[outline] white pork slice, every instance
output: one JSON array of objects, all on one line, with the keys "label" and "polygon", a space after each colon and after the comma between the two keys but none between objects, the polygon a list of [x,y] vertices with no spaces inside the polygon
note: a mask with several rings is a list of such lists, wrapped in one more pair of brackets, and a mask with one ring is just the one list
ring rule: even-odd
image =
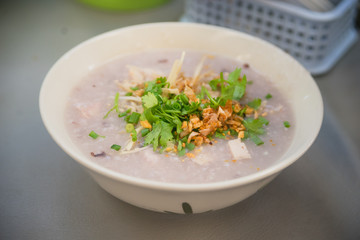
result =
[{"label": "white pork slice", "polygon": [[228,144],[231,152],[234,158],[234,159],[238,160],[247,159],[251,158],[251,156],[247,149],[246,145],[238,138],[238,139],[228,141]]}]

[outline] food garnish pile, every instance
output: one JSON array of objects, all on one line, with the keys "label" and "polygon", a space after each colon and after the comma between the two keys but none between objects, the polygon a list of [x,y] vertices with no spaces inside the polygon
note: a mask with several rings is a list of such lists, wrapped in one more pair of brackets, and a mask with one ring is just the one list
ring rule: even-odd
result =
[{"label": "food garnish pile", "polygon": [[[237,68],[233,72],[218,75],[210,74],[200,74],[204,64],[205,56],[197,67],[193,77],[186,77],[180,72],[184,57],[184,52],[181,59],[175,61],[168,77],[159,77],[150,81],[132,81],[119,83],[119,87],[125,91],[121,96],[119,92],[115,95],[113,106],[103,118],[107,118],[110,114],[117,114],[119,118],[123,118],[127,123],[125,128],[131,138],[124,148],[117,144],[110,146],[113,150],[125,153],[151,146],[154,151],[171,153],[175,153],[179,156],[195,157],[193,150],[204,144],[214,145],[218,139],[227,139],[232,141],[229,148],[246,149],[238,153],[250,157],[244,144],[241,140],[249,139],[257,145],[263,145],[261,135],[265,134],[264,126],[268,125],[269,121],[265,118],[268,112],[264,111],[264,105],[266,101],[256,98],[249,102],[243,102],[248,83],[245,75],[241,76],[241,69]],[[93,138],[102,137],[93,131],[88,135]],[[126,101],[128,109],[125,104],[119,105],[119,101]],[[267,94],[264,99],[270,99],[272,94]],[[284,127],[291,127],[288,122],[284,123]]]}]

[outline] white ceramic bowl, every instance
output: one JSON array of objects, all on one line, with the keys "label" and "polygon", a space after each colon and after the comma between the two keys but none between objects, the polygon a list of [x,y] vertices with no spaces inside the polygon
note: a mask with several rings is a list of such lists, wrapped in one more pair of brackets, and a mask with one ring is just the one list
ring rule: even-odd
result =
[{"label": "white ceramic bowl", "polygon": [[[62,149],[85,168],[100,186],[116,197],[136,206],[156,211],[182,213],[197,213],[219,209],[235,204],[250,196],[273,179],[281,171],[294,162],[308,149],[315,139],[321,126],[323,114],[323,108],[322,99],[318,88],[312,77],[298,62],[278,48],[264,41],[240,32],[213,26],[189,23],[154,23],[127,27],[102,34],[80,44],[68,52],[57,61],[47,75],[43,83],[40,94],[40,110],[43,121],[49,133]],[[153,48],[165,48],[188,49],[208,51],[240,59],[250,64],[253,68],[274,80],[276,85],[290,100],[295,113],[295,136],[289,148],[281,158],[268,168],[248,176],[227,181],[204,184],[179,184],[158,182],[136,178],[112,171],[94,163],[73,144],[66,130],[64,118],[65,105],[70,91],[90,70],[119,55],[145,50]]]}]

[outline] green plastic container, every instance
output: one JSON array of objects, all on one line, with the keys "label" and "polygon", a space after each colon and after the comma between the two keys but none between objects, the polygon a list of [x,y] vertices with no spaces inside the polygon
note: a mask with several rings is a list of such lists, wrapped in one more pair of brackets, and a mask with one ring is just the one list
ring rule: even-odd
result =
[{"label": "green plastic container", "polygon": [[78,0],[81,2],[92,6],[95,7],[108,10],[135,10],[149,8],[162,4],[169,1],[170,0]]}]

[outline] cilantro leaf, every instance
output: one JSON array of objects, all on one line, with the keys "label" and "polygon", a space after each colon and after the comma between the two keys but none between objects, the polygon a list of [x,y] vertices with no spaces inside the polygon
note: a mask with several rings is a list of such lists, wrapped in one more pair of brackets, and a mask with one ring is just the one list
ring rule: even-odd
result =
[{"label": "cilantro leaf", "polygon": [[145,95],[150,92],[156,95],[161,95],[162,93],[162,88],[169,84],[167,81],[166,77],[162,77],[155,79],[156,80],[146,82],[146,87],[144,92],[144,96]]},{"label": "cilantro leaf", "polygon": [[146,95],[142,96],[142,101],[145,107],[147,108],[151,108],[157,105],[158,104],[158,100],[156,96],[151,92],[150,92]]},{"label": "cilantro leaf", "polygon": [[219,102],[220,101],[218,101],[210,95],[210,94],[207,89],[203,86],[201,88],[201,94],[206,94],[208,98],[210,101],[210,105],[212,108],[216,108],[220,105]]},{"label": "cilantro leaf", "polygon": [[[229,77],[227,81],[223,80],[222,79],[221,86],[221,96],[222,100],[233,100],[239,100],[244,96],[246,88],[247,80],[245,74],[241,81],[239,81],[239,80],[241,69],[236,68],[234,71],[229,74]],[[224,85],[224,81],[225,82],[229,83],[226,85]]]},{"label": "cilantro leaf", "polygon": [[252,141],[258,146],[264,144],[264,142],[259,138],[261,137],[259,137],[255,134],[249,133],[249,136]]},{"label": "cilantro leaf", "polygon": [[182,123],[178,117],[174,117],[173,122],[176,126],[176,132],[179,133],[183,130],[181,128],[182,124]]},{"label": "cilantro leaf", "polygon": [[145,109],[143,113],[146,120],[148,120],[151,124],[159,120],[159,117],[155,116],[152,112],[152,109],[148,108],[150,109]]},{"label": "cilantro leaf", "polygon": [[152,144],[153,146],[154,151],[156,150],[159,144],[159,138],[161,131],[161,123],[159,121],[155,123],[154,122],[152,131],[149,132],[145,137],[145,145],[147,145]]},{"label": "cilantro leaf", "polygon": [[259,108],[261,106],[261,102],[262,102],[260,98],[255,98],[255,99],[247,104],[248,106],[255,109],[255,110]]},{"label": "cilantro leaf", "polygon": [[161,127],[160,140],[160,144],[162,147],[166,147],[168,142],[172,140],[174,138],[173,135],[172,131],[174,126],[170,124],[163,121],[161,121]]},{"label": "cilantro leaf", "polygon": [[228,80],[227,80],[229,84],[235,84],[233,83],[238,82],[240,76],[241,70],[240,68],[236,68],[234,71],[229,74]]},{"label": "cilantro leaf", "polygon": [[178,151],[178,156],[184,156],[186,154],[186,150],[184,147],[182,150]]},{"label": "cilantro leaf", "polygon": [[209,84],[209,85],[213,91],[216,91],[218,88],[219,83],[220,85],[221,80],[219,79],[214,79],[210,81]]},{"label": "cilantro leaf", "polygon": [[257,145],[262,145],[264,142],[260,139],[259,135],[261,135],[265,134],[264,124],[265,125],[266,125],[270,122],[268,120],[263,117],[260,117],[256,119],[250,118],[248,118],[243,121],[243,123],[246,129],[245,132],[245,138],[249,138]]},{"label": "cilantro leaf", "polygon": [[183,149],[182,143],[183,142],[179,141],[178,142],[177,150],[180,151]]},{"label": "cilantro leaf", "polygon": [[261,116],[257,118],[259,119],[259,121],[264,125],[268,125],[269,123],[269,121],[265,118]]},{"label": "cilantro leaf", "polygon": [[255,134],[260,135],[264,134],[265,132],[264,128],[263,130],[263,125],[264,125],[263,121],[258,118],[256,119],[250,118],[243,120],[243,123],[247,131],[250,131]]},{"label": "cilantro leaf", "polygon": [[194,145],[196,144],[191,143],[187,143],[186,146],[186,148],[190,151],[194,150],[196,146]]}]

